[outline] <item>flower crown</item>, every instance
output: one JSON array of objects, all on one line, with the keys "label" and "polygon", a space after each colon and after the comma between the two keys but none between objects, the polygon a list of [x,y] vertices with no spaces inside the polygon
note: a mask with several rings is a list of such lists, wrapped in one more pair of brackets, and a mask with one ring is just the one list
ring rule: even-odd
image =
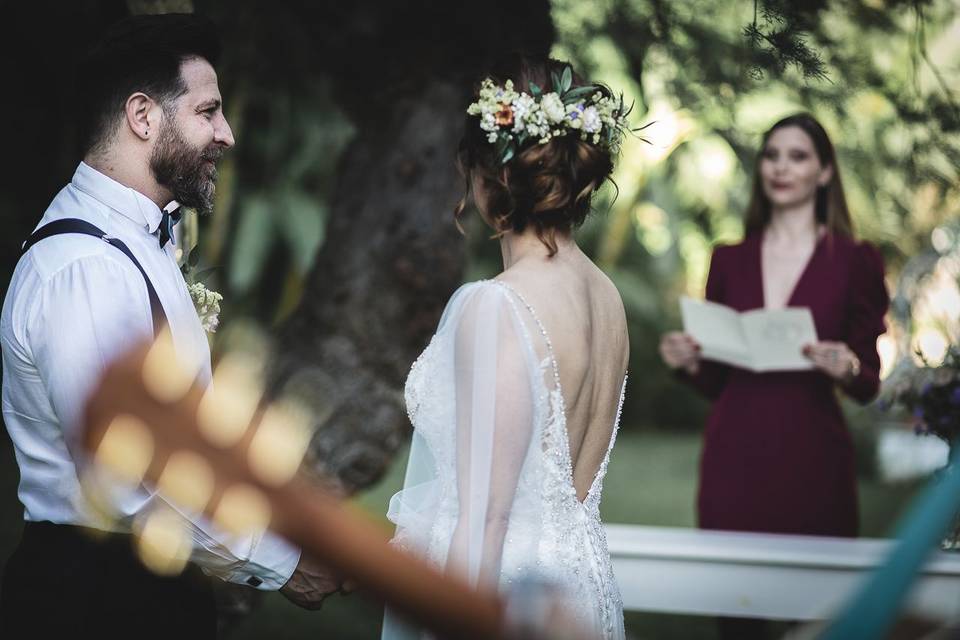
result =
[{"label": "flower crown", "polygon": [[507,163],[528,140],[536,140],[541,145],[556,137],[578,132],[581,138],[613,153],[618,152],[624,131],[629,130],[626,120],[631,108],[624,109],[622,93],[617,101],[603,85],[592,84],[571,89],[572,81],[572,68],[567,64],[561,73],[551,72],[552,91],[546,94],[536,83],[530,82],[530,94],[516,91],[512,80],[506,80],[504,86],[499,86],[490,78],[483,79],[479,92],[479,99],[468,106],[467,114],[480,117],[480,128],[487,133],[486,140],[495,146],[495,152],[501,164]]}]

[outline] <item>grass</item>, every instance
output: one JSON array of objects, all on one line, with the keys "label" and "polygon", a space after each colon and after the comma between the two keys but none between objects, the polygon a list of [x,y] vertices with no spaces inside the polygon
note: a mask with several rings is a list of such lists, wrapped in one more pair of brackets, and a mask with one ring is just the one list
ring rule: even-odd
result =
[{"label": "grass", "polygon": [[[690,527],[694,526],[694,510],[700,437],[697,433],[668,433],[645,430],[626,432],[621,436],[614,451],[605,485],[602,512],[605,521],[660,526]],[[320,612],[308,612],[291,605],[278,593],[264,595],[257,610],[238,624],[229,636],[231,640],[259,640],[267,636],[271,640],[319,639],[356,640],[378,638],[382,612],[381,607],[359,594],[347,597],[331,596]],[[886,535],[904,507],[917,490],[918,484],[886,485],[865,478],[860,480],[861,527],[864,537],[881,537]],[[714,623],[711,618],[627,612],[626,618],[629,637],[659,640],[711,640],[715,638]],[[4,434],[0,443],[0,560],[5,560],[16,543],[21,529],[21,509],[15,499],[17,474],[9,441]],[[401,452],[384,481],[354,501],[368,513],[373,521],[388,526],[384,516],[389,498],[401,485],[406,456]]]}]

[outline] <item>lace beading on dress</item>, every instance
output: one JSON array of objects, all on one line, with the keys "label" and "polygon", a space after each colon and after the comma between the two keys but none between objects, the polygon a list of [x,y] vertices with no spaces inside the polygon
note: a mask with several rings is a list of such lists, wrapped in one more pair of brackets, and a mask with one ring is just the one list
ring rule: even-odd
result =
[{"label": "lace beading on dress", "polygon": [[[445,565],[458,515],[457,488],[456,391],[453,373],[453,341],[449,335],[466,301],[486,288],[495,287],[505,298],[508,311],[519,323],[523,349],[532,365],[529,369],[532,396],[533,436],[522,463],[506,530],[499,575],[499,587],[506,592],[515,580],[534,578],[549,580],[563,594],[565,605],[583,627],[604,638],[624,638],[622,600],[615,581],[599,510],[603,482],[618,429],[626,382],[621,389],[616,420],[604,458],[582,503],[578,498],[574,484],[564,401],[557,364],[550,338],[532,307],[512,287],[500,281],[481,281],[463,286],[451,299],[438,332],[412,366],[405,386],[405,401],[414,432],[410,464],[428,470],[415,479],[410,467],[404,489],[392,499],[390,517],[398,525],[394,545],[416,552],[441,568]],[[384,637],[398,637],[389,628],[385,626]]]}]

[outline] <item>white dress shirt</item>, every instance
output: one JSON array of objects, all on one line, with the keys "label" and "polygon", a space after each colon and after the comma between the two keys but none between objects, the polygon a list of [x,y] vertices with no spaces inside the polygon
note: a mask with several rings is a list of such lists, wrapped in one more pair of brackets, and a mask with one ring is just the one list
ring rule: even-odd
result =
[{"label": "white dress shirt", "polygon": [[[85,401],[109,361],[154,334],[149,299],[142,275],[123,252],[95,237],[67,233],[44,239],[32,247],[18,262],[4,301],[0,323],[3,368],[2,415],[13,443],[21,477],[18,493],[26,520],[102,527],[81,491],[77,468],[85,464],[78,440],[78,429]],[[151,200],[81,162],[70,183],[56,195],[38,226],[63,218],[84,219],[126,244],[145,270],[164,308],[179,356],[197,360],[204,382],[211,378],[209,345],[170,244],[161,250],[157,234],[163,211]],[[278,589],[289,579],[299,560],[299,551],[274,535],[237,537],[217,530],[207,519],[196,515],[187,517],[194,544],[193,561],[214,576],[267,590]],[[142,488],[114,496],[121,518],[117,526],[128,531],[133,518],[163,498]]]}]

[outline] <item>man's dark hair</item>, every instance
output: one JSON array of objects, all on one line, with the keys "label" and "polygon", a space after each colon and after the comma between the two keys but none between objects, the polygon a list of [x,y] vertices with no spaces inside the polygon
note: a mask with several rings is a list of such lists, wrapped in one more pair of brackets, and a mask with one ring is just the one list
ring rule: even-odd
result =
[{"label": "man's dark hair", "polygon": [[131,15],[111,25],[100,40],[80,62],[76,78],[80,107],[79,135],[85,153],[104,145],[111,139],[127,99],[133,93],[142,92],[163,105],[167,106],[187,91],[180,73],[182,61],[199,56],[215,66],[220,54],[220,43],[215,27],[209,19],[192,14]]}]

